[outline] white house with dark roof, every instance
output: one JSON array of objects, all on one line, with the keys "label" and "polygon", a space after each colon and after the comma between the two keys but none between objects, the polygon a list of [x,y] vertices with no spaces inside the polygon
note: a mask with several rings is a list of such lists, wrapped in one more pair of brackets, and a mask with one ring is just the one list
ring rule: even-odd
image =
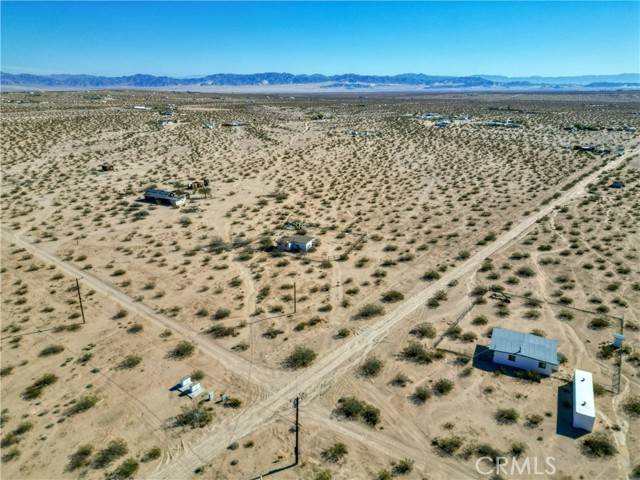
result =
[{"label": "white house with dark roof", "polygon": [[493,328],[490,349],[493,353],[493,362],[498,364],[533,372],[543,375],[549,376],[558,365],[557,346],[557,341],[535,335],[502,328]]}]

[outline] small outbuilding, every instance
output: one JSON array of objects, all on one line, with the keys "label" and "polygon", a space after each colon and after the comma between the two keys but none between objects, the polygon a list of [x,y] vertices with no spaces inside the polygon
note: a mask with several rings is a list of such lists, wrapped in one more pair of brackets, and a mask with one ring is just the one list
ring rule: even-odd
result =
[{"label": "small outbuilding", "polygon": [[592,374],[586,371],[575,369],[573,379],[573,427],[585,430],[592,432],[596,416],[593,385]]},{"label": "small outbuilding", "polygon": [[293,252],[307,252],[311,250],[315,243],[315,238],[309,236],[301,235],[294,235],[292,236],[286,236],[279,239],[277,243],[279,249],[286,251]]},{"label": "small outbuilding", "polygon": [[615,182],[614,180],[610,186],[610,188],[619,189],[624,188],[625,184],[621,181],[616,180]]},{"label": "small outbuilding", "polygon": [[113,171],[114,169],[114,168],[113,164],[109,163],[102,163],[99,167],[100,171]]},{"label": "small outbuilding", "polygon": [[557,340],[548,339],[535,335],[502,328],[494,328],[492,332],[490,349],[493,353],[493,362],[498,364],[533,372],[543,375],[549,376],[558,365]]},{"label": "small outbuilding", "polygon": [[176,207],[181,206],[185,204],[187,199],[185,195],[174,192],[156,189],[148,189],[144,191],[144,197],[145,201],[160,204],[170,205]]}]

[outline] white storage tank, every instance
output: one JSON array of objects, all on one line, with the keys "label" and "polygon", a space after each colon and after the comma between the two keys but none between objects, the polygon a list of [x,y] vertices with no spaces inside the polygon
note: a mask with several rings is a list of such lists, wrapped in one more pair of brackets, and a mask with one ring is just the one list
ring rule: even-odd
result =
[{"label": "white storage tank", "polygon": [[585,430],[592,432],[596,415],[594,397],[592,374],[586,371],[575,369],[573,380],[573,427]]}]

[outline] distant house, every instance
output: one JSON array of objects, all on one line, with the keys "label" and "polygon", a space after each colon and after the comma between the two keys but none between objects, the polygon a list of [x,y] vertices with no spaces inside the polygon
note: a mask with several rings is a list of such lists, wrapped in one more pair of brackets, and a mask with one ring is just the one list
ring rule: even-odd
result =
[{"label": "distant house", "polygon": [[596,416],[593,386],[592,373],[575,368],[573,380],[573,427],[589,431],[592,431]]},{"label": "distant house", "polygon": [[285,251],[294,252],[299,251],[304,252],[308,252],[313,246],[316,240],[312,237],[301,235],[294,235],[292,236],[287,236],[283,237],[278,240],[278,248]]},{"label": "distant house", "polygon": [[221,125],[228,127],[239,127],[244,126],[247,124],[244,122],[242,122],[238,120],[231,120],[233,121],[225,122]]},{"label": "distant house", "polygon": [[490,349],[493,353],[493,359],[495,363],[529,371],[548,376],[558,366],[557,341],[544,338],[536,335],[499,328],[493,328]]},{"label": "distant house", "polygon": [[152,202],[158,204],[162,204],[169,205],[177,207],[182,205],[186,203],[186,196],[179,193],[156,189],[147,189],[144,193],[144,197],[145,201]]}]

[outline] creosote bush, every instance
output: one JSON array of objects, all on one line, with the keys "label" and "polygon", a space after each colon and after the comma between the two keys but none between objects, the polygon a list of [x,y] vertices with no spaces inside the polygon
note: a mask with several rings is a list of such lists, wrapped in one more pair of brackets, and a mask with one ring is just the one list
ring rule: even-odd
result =
[{"label": "creosote bush", "polygon": [[332,446],[323,451],[322,451],[321,455],[324,460],[331,463],[336,463],[340,461],[348,452],[347,446],[343,443],[339,442]]},{"label": "creosote bush", "polygon": [[302,368],[309,366],[315,359],[317,357],[317,353],[310,349],[306,347],[302,346],[296,346],[293,351],[286,359],[284,363],[287,368],[295,369]]},{"label": "creosote bush", "polygon": [[180,427],[203,428],[211,422],[213,416],[209,410],[202,405],[195,405],[191,406],[183,406],[181,413],[176,416],[175,419],[174,425]]},{"label": "creosote bush", "polygon": [[582,451],[586,456],[595,457],[610,457],[616,454],[617,450],[613,442],[609,436],[602,432],[597,432],[591,434],[582,441]]},{"label": "creosote bush", "polygon": [[335,411],[340,417],[351,420],[360,419],[371,426],[375,426],[380,421],[380,411],[375,407],[352,396],[350,397],[343,397],[338,400],[338,404]]}]

